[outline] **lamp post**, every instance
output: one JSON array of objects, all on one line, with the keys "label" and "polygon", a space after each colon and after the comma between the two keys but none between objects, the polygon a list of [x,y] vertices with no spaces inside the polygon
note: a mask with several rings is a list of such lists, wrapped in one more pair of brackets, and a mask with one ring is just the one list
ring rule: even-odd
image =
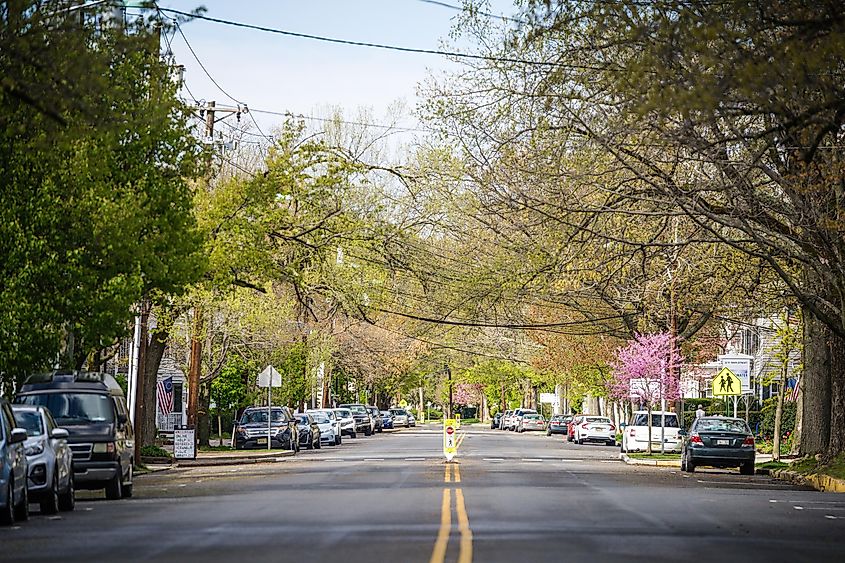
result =
[{"label": "lamp post", "polygon": [[444,364],[444,370],[447,376],[448,387],[449,393],[449,400],[448,417],[449,419],[453,418],[453,395],[451,375],[451,371],[448,364]]}]

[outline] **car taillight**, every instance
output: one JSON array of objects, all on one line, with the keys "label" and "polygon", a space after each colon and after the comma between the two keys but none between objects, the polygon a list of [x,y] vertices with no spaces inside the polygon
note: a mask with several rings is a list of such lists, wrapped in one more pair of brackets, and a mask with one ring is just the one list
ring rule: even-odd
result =
[{"label": "car taillight", "polygon": [[588,428],[588,424],[586,423],[585,423],[581,425],[581,428],[586,429]]},{"label": "car taillight", "polygon": [[743,443],[743,446],[751,446],[753,447],[755,445],[754,438],[749,436],[750,437],[746,437]]},{"label": "car taillight", "polygon": [[690,437],[690,442],[699,444],[703,444],[701,437],[697,434],[691,434]]},{"label": "car taillight", "polygon": [[610,431],[614,431],[616,430],[615,426],[611,424],[610,427]]}]

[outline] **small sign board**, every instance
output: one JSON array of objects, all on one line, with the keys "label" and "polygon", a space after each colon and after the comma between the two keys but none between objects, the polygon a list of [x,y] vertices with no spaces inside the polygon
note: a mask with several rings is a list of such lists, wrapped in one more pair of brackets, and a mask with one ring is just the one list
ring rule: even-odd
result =
[{"label": "small sign board", "polygon": [[447,419],[444,421],[443,448],[444,454],[448,462],[451,461],[457,452],[457,419]]},{"label": "small sign board", "polygon": [[258,386],[263,388],[270,387],[281,387],[282,383],[280,374],[273,366],[269,365],[258,375]]},{"label": "small sign board", "polygon": [[195,429],[187,426],[178,426],[174,428],[174,459],[196,459],[196,446]]},{"label": "small sign board", "polygon": [[544,404],[559,405],[559,401],[558,397],[556,393],[540,393],[540,402]]},{"label": "small sign board", "polygon": [[742,393],[742,384],[739,378],[730,368],[723,367],[716,375],[713,379],[712,384],[712,392],[713,396],[740,396]]}]

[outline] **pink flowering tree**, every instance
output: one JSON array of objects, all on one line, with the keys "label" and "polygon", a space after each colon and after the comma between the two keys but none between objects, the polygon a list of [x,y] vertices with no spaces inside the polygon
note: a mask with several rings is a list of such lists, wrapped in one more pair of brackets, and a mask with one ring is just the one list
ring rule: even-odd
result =
[{"label": "pink flowering tree", "polygon": [[454,386],[453,399],[454,403],[461,405],[480,405],[484,386],[483,384],[460,383]]},{"label": "pink flowering tree", "polygon": [[612,376],[608,386],[609,394],[617,400],[632,400],[646,405],[649,414],[648,419],[649,430],[648,451],[651,454],[651,442],[652,428],[651,413],[654,406],[665,401],[674,401],[680,397],[680,387],[678,375],[683,362],[675,340],[669,333],[657,333],[646,335],[638,335],[617,351],[616,359],[611,364]]}]

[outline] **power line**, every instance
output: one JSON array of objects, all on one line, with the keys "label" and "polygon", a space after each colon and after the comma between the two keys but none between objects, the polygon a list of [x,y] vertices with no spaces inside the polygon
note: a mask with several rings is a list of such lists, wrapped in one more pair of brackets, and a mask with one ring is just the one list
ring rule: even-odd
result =
[{"label": "power line", "polygon": [[450,9],[455,11],[475,13],[493,19],[499,19],[503,21],[523,24],[527,24],[528,22],[518,19],[502,15],[493,14],[491,13],[478,10],[468,10],[464,7],[443,2],[436,0],[416,0],[420,2]]},{"label": "power line", "polygon": [[348,40],[327,37],[284,30],[207,16],[185,12],[168,8],[159,8],[160,11],[167,12],[190,18],[203,20],[224,25],[276,34],[344,45],[367,47],[401,52],[436,55],[467,59],[551,67],[568,68],[587,70],[605,71],[609,68],[587,65],[570,64],[552,61],[536,61],[507,57],[500,57],[450,51],[404,47],[382,44]]},{"label": "power line", "polygon": [[425,129],[413,128],[396,126],[343,120],[330,118],[323,118],[302,114],[295,114],[291,112],[284,112],[251,108],[249,112],[261,113],[285,117],[291,117],[330,123],[339,123],[349,125],[353,125],[398,131],[409,132],[421,132],[432,133],[433,131]]}]

